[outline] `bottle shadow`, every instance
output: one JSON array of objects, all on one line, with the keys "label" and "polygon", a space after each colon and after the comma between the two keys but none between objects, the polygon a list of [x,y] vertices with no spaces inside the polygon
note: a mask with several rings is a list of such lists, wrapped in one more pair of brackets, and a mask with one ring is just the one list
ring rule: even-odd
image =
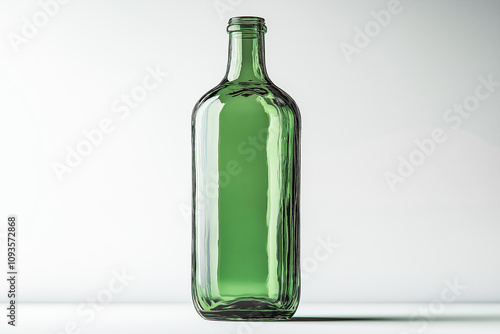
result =
[{"label": "bottle shadow", "polygon": [[356,317],[346,317],[324,316],[294,316],[291,318],[283,321],[302,322],[321,322],[328,321],[333,322],[352,321],[356,322],[367,321],[383,321],[387,322],[396,321],[428,322],[463,321],[467,322],[480,321],[500,321],[500,315],[476,315],[472,316],[438,316],[431,318],[411,318],[408,316],[378,316]]}]

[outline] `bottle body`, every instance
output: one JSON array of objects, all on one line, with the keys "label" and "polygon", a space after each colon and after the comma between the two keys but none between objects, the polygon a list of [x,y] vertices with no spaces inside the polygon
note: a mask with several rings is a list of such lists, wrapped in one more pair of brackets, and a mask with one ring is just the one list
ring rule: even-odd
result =
[{"label": "bottle body", "polygon": [[293,99],[268,80],[229,80],[225,79],[220,84],[202,97],[195,107],[192,118],[193,172],[193,218],[192,293],[195,308],[203,318],[216,320],[287,319],[293,315],[298,305],[300,290],[299,241],[300,123],[300,113]]}]

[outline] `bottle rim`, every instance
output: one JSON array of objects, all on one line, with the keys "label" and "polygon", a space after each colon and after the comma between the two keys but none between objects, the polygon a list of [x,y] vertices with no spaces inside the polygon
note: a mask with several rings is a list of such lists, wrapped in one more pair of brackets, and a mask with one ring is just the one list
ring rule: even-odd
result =
[{"label": "bottle rim", "polygon": [[233,17],[229,19],[227,29],[227,33],[236,32],[267,32],[267,27],[266,27],[264,18],[253,16],[239,16],[237,17]]}]

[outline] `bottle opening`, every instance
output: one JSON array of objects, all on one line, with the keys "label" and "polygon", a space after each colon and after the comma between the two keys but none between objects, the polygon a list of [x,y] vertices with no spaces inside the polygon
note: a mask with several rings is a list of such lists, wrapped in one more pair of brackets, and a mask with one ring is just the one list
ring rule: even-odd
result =
[{"label": "bottle opening", "polygon": [[232,17],[228,22],[227,33],[236,32],[260,32],[267,33],[267,28],[265,24],[265,20],[261,17],[245,16],[241,16],[237,17]]}]

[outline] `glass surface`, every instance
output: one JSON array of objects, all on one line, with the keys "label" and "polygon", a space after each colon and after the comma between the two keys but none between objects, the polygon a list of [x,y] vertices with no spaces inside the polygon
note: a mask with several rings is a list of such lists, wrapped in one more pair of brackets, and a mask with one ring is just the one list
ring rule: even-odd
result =
[{"label": "glass surface", "polygon": [[195,106],[192,117],[193,177],[193,220],[192,295],[195,308],[202,317],[215,320],[270,319],[286,319],[293,315],[298,305],[300,292],[299,247],[299,206],[300,118],[299,111],[293,99],[271,82],[267,75],[264,63],[264,34],[266,30],[263,19],[252,17],[236,17],[229,21],[228,31],[230,35],[228,69],[225,77],[220,84],[203,96]]}]

